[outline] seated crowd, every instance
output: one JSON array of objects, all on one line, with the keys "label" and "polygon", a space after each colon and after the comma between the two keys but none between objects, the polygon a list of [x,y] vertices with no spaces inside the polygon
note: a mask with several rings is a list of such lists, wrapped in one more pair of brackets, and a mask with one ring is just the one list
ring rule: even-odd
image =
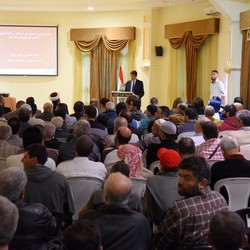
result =
[{"label": "seated crowd", "polygon": [[[171,109],[165,105],[159,106],[157,98],[153,96],[144,113],[141,109],[141,99],[130,95],[125,102],[115,103],[106,98],[99,100],[92,98],[89,105],[77,100],[74,105],[74,113],[69,114],[67,103],[61,102],[59,93],[54,92],[49,95],[50,102],[43,103],[43,111],[38,110],[33,97],[28,97],[25,101],[17,101],[15,112],[4,106],[4,100],[0,99],[0,250],[30,250],[34,249],[49,250],[122,250],[207,249],[228,250],[249,249],[246,226],[238,213],[229,211],[228,195],[223,189],[221,193],[214,191],[215,183],[221,179],[233,177],[250,177],[250,152],[239,150],[250,144],[250,111],[243,108],[243,100],[237,96],[234,103],[223,106],[218,98],[211,99],[205,108],[202,98],[196,97],[192,103],[184,103],[181,98],[176,98]],[[93,188],[89,194],[82,186],[84,181]]]}]

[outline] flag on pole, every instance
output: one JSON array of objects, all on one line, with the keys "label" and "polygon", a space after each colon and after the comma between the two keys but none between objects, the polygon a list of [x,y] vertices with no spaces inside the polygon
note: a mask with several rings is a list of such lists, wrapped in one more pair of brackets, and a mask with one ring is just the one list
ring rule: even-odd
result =
[{"label": "flag on pole", "polygon": [[125,90],[124,87],[125,87],[124,84],[124,79],[123,75],[122,66],[120,65],[118,72],[118,80],[117,89],[118,91],[122,91],[122,90],[124,91]]}]

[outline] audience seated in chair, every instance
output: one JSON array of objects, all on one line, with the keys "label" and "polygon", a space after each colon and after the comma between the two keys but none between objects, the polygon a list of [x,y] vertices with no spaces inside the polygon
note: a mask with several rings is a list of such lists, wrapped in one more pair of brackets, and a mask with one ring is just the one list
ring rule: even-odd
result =
[{"label": "audience seated in chair", "polygon": [[12,145],[9,143],[8,144],[8,140],[11,138],[12,132],[10,125],[4,124],[0,126],[0,158],[5,159],[7,159],[9,156],[17,154],[18,150],[20,149],[18,146]]},{"label": "audience seated in chair", "polygon": [[160,126],[167,121],[163,119],[158,119],[153,122],[152,131],[152,135],[154,136],[150,137],[144,138],[140,140],[137,143],[133,144],[137,146],[143,151],[145,151],[152,143],[156,144],[160,144],[161,142],[159,135],[160,131]]},{"label": "audience seated in chair", "polygon": [[118,148],[121,145],[129,144],[127,143],[130,141],[132,134],[130,129],[124,126],[123,126],[119,128],[118,129],[115,136],[115,147],[108,148],[103,151],[102,158],[102,162],[104,162],[105,166],[109,172],[115,162],[120,161],[120,160],[117,154]]},{"label": "audience seated in chair", "polygon": [[8,125],[11,127],[12,133],[11,137],[8,139],[8,143],[9,143],[16,146],[21,147],[23,146],[23,141],[21,137],[19,135],[20,128],[21,124],[19,119],[16,117],[14,117],[8,120]]},{"label": "audience seated in chair", "polygon": [[18,222],[18,216],[19,218],[17,207],[11,202],[6,198],[2,196],[0,196],[0,240],[1,238],[0,246],[0,250],[9,250],[8,246],[16,230]]},{"label": "audience seated in chair", "polygon": [[[243,155],[240,153],[240,149],[236,139],[230,136],[226,136],[221,139],[220,144],[225,160],[214,163],[212,167],[211,168],[211,180],[210,185],[212,189],[213,189],[216,182],[222,179],[233,177],[250,177],[250,161],[245,159]],[[225,194],[224,191],[223,194]]]},{"label": "audience seated in chair", "polygon": [[189,132],[193,132],[195,131],[195,127],[197,116],[196,110],[192,108],[189,108],[184,111],[185,114],[184,119],[184,124],[180,125],[177,130],[177,135],[181,134],[182,133]]},{"label": "audience seated in chair", "polygon": [[143,209],[145,214],[155,225],[159,224],[162,220],[164,216],[166,210],[177,200],[182,197],[178,194],[178,187],[177,189],[178,179],[178,166],[181,160],[179,154],[174,150],[162,148],[158,152],[158,157],[160,160],[160,170],[157,174],[147,179],[146,190],[144,195],[142,199]]},{"label": "audience seated in chair", "polygon": [[59,149],[59,162],[65,161],[67,160],[71,160],[75,157],[75,153],[74,148],[76,144],[78,138],[83,135],[87,135],[91,137],[95,143],[94,146],[92,153],[89,155],[89,159],[93,161],[99,161],[100,157],[100,149],[97,145],[96,143],[97,143],[100,137],[96,135],[92,135],[90,132],[90,125],[88,121],[84,120],[78,120],[74,127],[73,134],[73,138],[72,138],[68,141],[64,143],[62,143]]},{"label": "audience seated in chair", "polygon": [[117,249],[121,250],[136,249],[140,249],[149,250],[151,246],[151,230],[147,219],[142,214],[130,209],[127,205],[128,198],[132,188],[132,183],[130,179],[121,173],[111,173],[105,182],[104,187],[104,193],[106,204],[105,206],[95,210],[91,210],[81,215],[79,220],[88,219],[94,222],[100,229],[102,237],[102,245],[104,249]]},{"label": "audience seated in chair", "polygon": [[211,220],[209,228],[208,237],[208,243],[212,246],[214,250],[239,250],[248,246],[247,241],[248,241],[246,233],[246,228],[244,223],[240,216],[234,212],[226,211],[228,212],[222,212],[215,215]]},{"label": "audience seated in chair", "polygon": [[101,245],[101,234],[99,229],[97,225],[91,221],[83,219],[76,222],[72,225],[67,228],[64,233],[63,240],[65,246],[67,250],[101,250],[103,249]]},{"label": "audience seated in chair", "polygon": [[234,136],[237,140],[239,145],[246,144],[250,144],[250,111],[245,109],[241,110],[236,113],[236,121],[238,129],[237,131],[233,131],[229,133],[229,135]]},{"label": "audience seated in chair", "polygon": [[2,171],[0,177],[0,195],[1,195],[7,198],[16,205],[19,213],[19,217],[17,229],[13,238],[10,244],[10,249],[24,249],[26,250],[48,248],[48,243],[46,243],[56,236],[56,232],[57,226],[56,219],[52,215],[50,211],[43,205],[39,203],[27,203],[23,201],[25,187],[27,183],[27,179],[26,175],[24,171],[17,167],[12,167]]},{"label": "audience seated in chair", "polygon": [[192,156],[196,155],[195,154],[195,148],[194,141],[190,138],[186,137],[186,139],[184,136],[183,139],[182,137],[178,143],[178,151],[181,158],[182,159]]},{"label": "audience seated in chair", "polygon": [[106,176],[107,171],[103,163],[99,162],[95,162],[88,159],[89,155],[93,152],[94,143],[92,139],[87,135],[83,135],[78,138],[76,143],[74,147],[75,155],[75,157],[71,160],[65,161],[60,163],[57,167],[56,171],[62,174],[67,178],[69,177],[84,176],[95,177],[100,179],[103,180]]},{"label": "audience seated in chair", "polygon": [[232,130],[238,130],[236,120],[236,115],[235,117],[236,112],[236,108],[235,105],[231,104],[230,106],[229,104],[224,106],[222,112],[222,116],[224,119],[224,121],[222,123],[218,124],[218,128],[219,132],[223,131]]},{"label": "audience seated in chair", "polygon": [[[114,121],[114,133],[109,135],[105,138],[105,148],[110,147],[115,147],[115,135],[118,129],[123,126],[126,127],[128,127],[128,123],[126,119],[122,117],[117,117]],[[139,140],[138,136],[136,134],[132,133],[131,138],[129,142],[130,143],[137,143]]]},{"label": "audience seated in chair", "polygon": [[176,125],[173,123],[169,121],[165,121],[160,127],[160,131],[159,134],[161,142],[160,144],[153,143],[149,145],[146,157],[147,162],[147,166],[149,167],[151,163],[156,161],[159,160],[157,156],[157,153],[160,148],[166,148],[170,149],[177,150],[177,143],[175,142],[176,130]]},{"label": "audience seated in chair", "polygon": [[[18,167],[22,169],[23,169],[23,164],[21,160],[22,160],[24,154],[25,148],[34,143],[38,143],[41,144],[43,136],[41,131],[39,128],[35,127],[30,127],[26,129],[25,130],[23,134],[23,148],[19,150],[21,153],[19,152],[18,154],[12,155],[7,158],[6,163],[7,167]],[[45,162],[44,166],[49,168],[53,171],[55,170],[56,166],[55,161],[51,158],[48,157],[47,161]]]},{"label": "audience seated in chair", "polygon": [[[80,211],[79,216],[92,209],[96,209],[105,206],[104,191],[103,189],[100,190],[96,190],[92,195],[89,200],[85,205]],[[131,192],[129,196],[127,205],[133,210],[140,212],[142,212],[142,208],[140,200],[140,197],[135,193]],[[129,166],[123,161],[117,161],[112,167],[110,171],[110,173],[114,173],[119,172],[128,177],[129,177],[130,173]]]},{"label": "audience seated in chair", "polygon": [[202,157],[193,156],[182,160],[179,167],[178,193],[186,198],[176,201],[171,207],[167,209],[163,221],[159,226],[160,233],[158,243],[158,249],[186,249],[196,247],[197,250],[201,246],[207,246],[207,235],[210,219],[216,214],[222,211],[229,211],[225,200],[222,195],[211,190],[209,186],[210,178],[210,170],[204,158]]},{"label": "audience seated in chair", "polygon": [[38,118],[48,122],[50,122],[53,117],[54,117],[53,112],[53,105],[51,103],[47,102],[43,105],[43,113],[36,115],[36,118]]},{"label": "audience seated in chair", "polygon": [[82,101],[79,101],[75,102],[73,107],[74,111],[74,113],[69,116],[72,116],[74,117],[78,120],[82,117],[84,116],[84,103]]},{"label": "audience seated in chair", "polygon": [[120,145],[118,148],[117,154],[120,160],[124,161],[127,165],[128,164],[130,171],[130,178],[134,178],[147,179],[148,177],[153,175],[153,173],[147,169],[145,167],[144,169],[142,158],[142,152],[139,147],[129,144],[123,144],[125,145]]},{"label": "audience seated in chair", "polygon": [[25,190],[24,201],[30,203],[40,203],[46,206],[50,211],[54,211],[61,214],[67,223],[71,222],[72,215],[74,214],[74,207],[73,202],[68,183],[64,176],[57,172],[53,171],[48,168],[44,167],[44,164],[47,160],[47,156],[48,156],[46,148],[42,145],[37,143],[29,146],[25,148],[25,152],[22,160],[24,167],[25,172],[27,176],[28,181]]},{"label": "audience seated in chair", "polygon": [[196,147],[196,155],[204,157],[205,159],[218,160],[224,160],[224,157],[220,147],[219,148],[219,143],[220,141],[218,137],[218,130],[216,125],[212,122],[206,122],[201,124],[202,133],[204,138],[205,142]]}]

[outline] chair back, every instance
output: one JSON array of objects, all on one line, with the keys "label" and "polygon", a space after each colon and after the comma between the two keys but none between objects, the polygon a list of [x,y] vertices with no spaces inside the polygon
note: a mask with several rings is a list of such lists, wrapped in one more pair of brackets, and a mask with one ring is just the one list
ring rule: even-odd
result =
[{"label": "chair back", "polygon": [[156,168],[160,169],[160,161],[158,160],[159,161],[152,162],[150,165],[150,169],[154,174],[154,172]]},{"label": "chair back", "polygon": [[240,153],[248,160],[250,160],[250,144],[243,144],[245,145],[240,145]]},{"label": "chair back", "polygon": [[189,132],[184,132],[178,135],[176,142],[178,143],[181,139],[181,138],[186,137],[190,138],[191,137],[195,136],[196,133],[193,131]]},{"label": "chair back", "polygon": [[103,180],[100,179],[95,177],[85,177],[81,176],[83,177],[68,177],[67,180],[69,184],[74,204],[75,208],[75,213],[73,216],[73,220],[79,219],[78,218],[78,214],[80,210],[88,201],[91,195],[97,190],[101,189],[103,185]]},{"label": "chair back", "polygon": [[240,215],[240,216],[244,222],[247,229],[248,227],[249,229],[250,223],[250,209],[249,207],[247,208],[241,209],[236,211],[237,214]]},{"label": "chair back", "polygon": [[248,203],[250,192],[250,178],[240,177],[236,177],[234,178],[227,178],[220,180],[215,183],[214,190],[218,192],[220,192],[221,187],[225,187],[227,191],[228,195],[228,200],[229,198],[228,205],[230,210],[234,211],[248,207]]},{"label": "chair back", "polygon": [[132,185],[132,193],[134,193],[138,194],[140,198],[144,195],[146,188],[146,179],[132,178],[131,177]]},{"label": "chair back", "polygon": [[6,163],[6,158],[0,158],[0,171],[4,170],[7,166]]}]

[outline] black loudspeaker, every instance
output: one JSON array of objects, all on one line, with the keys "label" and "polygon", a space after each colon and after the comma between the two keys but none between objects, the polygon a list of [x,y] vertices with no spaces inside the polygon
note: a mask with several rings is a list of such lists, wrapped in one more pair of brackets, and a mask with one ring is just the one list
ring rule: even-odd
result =
[{"label": "black loudspeaker", "polygon": [[156,56],[163,56],[163,47],[161,46],[155,46]]}]

